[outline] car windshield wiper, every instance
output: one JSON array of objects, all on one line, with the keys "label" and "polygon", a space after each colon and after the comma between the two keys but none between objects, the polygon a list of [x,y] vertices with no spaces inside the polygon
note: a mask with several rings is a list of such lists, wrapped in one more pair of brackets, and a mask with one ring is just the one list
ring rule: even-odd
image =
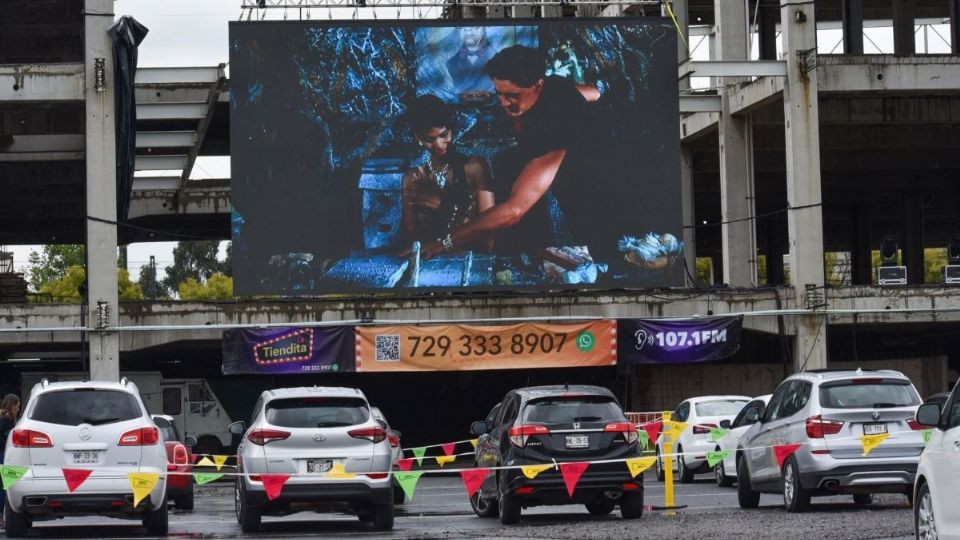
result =
[{"label": "car windshield wiper", "polygon": [[100,425],[117,421],[120,419],[112,417],[108,418],[91,418],[83,417],[81,423],[86,423],[92,425]]},{"label": "car windshield wiper", "polygon": [[320,422],[315,426],[319,428],[326,427],[340,427],[352,425],[351,423],[337,422]]},{"label": "car windshield wiper", "polygon": [[879,403],[875,403],[873,404],[873,408],[891,408],[896,407],[899,405],[892,403],[883,402]]},{"label": "car windshield wiper", "polygon": [[580,422],[587,421],[600,421],[602,417],[596,416],[584,416],[582,417],[578,417],[574,418],[574,421]]}]

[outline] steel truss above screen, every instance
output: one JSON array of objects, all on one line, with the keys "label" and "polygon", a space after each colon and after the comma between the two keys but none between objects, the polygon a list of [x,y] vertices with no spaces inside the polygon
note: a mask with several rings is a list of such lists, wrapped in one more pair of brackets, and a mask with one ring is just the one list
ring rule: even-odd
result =
[{"label": "steel truss above screen", "polygon": [[262,9],[333,8],[352,8],[365,7],[369,8],[440,7],[503,7],[526,6],[595,5],[603,6],[614,5],[622,5],[655,7],[661,4],[661,0],[477,0],[455,1],[433,0],[242,0],[241,8],[245,10]]}]

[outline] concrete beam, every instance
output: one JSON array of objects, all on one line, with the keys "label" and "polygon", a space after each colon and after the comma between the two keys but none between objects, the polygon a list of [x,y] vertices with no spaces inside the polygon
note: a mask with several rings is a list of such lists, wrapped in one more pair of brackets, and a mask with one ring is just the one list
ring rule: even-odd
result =
[{"label": "concrete beam", "polygon": [[205,67],[160,67],[138,68],[136,73],[135,86],[189,85],[188,84],[207,86],[217,83],[220,77],[220,68],[216,66],[209,66]]},{"label": "concrete beam", "polygon": [[740,86],[731,87],[726,90],[729,95],[730,109],[730,115],[742,115],[783,99],[782,93],[785,83],[785,78],[779,77],[763,77]]},{"label": "concrete beam", "polygon": [[49,161],[82,160],[84,156],[84,136],[80,134],[45,134],[43,135],[11,135],[4,139],[0,140],[0,162],[21,161]]},{"label": "concrete beam", "polygon": [[0,102],[57,101],[84,101],[84,64],[26,64],[0,65]]},{"label": "concrete beam", "polygon": [[179,176],[167,176],[165,177],[134,177],[132,191],[152,191],[175,190],[179,184]]},{"label": "concrete beam", "polygon": [[721,100],[720,96],[714,95],[681,95],[679,99],[679,109],[681,114],[687,113],[708,112],[715,112],[719,113],[721,110]]},{"label": "concrete beam", "polygon": [[821,93],[844,92],[900,91],[944,91],[956,94],[960,92],[960,57],[951,55],[929,55],[905,57],[898,57],[891,55],[873,55],[855,56],[833,55],[817,55],[818,88]]},{"label": "concrete beam", "polygon": [[197,136],[195,132],[187,131],[174,131],[170,132],[138,132],[136,139],[136,148],[169,148],[192,147],[196,141]]},{"label": "concrete beam", "polygon": [[692,114],[682,117],[680,121],[681,127],[681,142],[689,142],[717,130],[717,123],[721,114],[714,112],[702,112]]},{"label": "concrete beam", "polygon": [[207,116],[208,105],[204,102],[184,102],[182,103],[138,103],[136,108],[138,121],[145,120],[200,120]]},{"label": "concrete beam", "polygon": [[786,77],[786,62],[777,60],[753,60],[731,61],[690,61],[680,63],[678,67],[678,77],[682,79],[688,77],[758,77],[767,76],[776,77]]},{"label": "concrete beam", "polygon": [[183,170],[186,164],[186,156],[182,155],[137,155],[135,161],[135,170],[139,171],[152,170]]}]

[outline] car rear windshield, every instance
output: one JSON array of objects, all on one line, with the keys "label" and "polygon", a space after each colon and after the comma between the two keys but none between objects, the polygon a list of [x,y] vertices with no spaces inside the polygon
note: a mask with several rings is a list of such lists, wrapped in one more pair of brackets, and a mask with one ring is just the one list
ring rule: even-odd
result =
[{"label": "car rear windshield", "polygon": [[695,404],[696,411],[698,416],[736,416],[748,401],[742,400],[717,400],[715,401],[701,402]]},{"label": "car rear windshield", "polygon": [[278,427],[298,428],[335,427],[356,425],[367,421],[370,416],[368,406],[364,400],[355,398],[322,398],[309,397],[305,398],[289,398],[270,401],[267,405],[265,414],[267,422]]},{"label": "car rear windshield", "polygon": [[539,399],[529,402],[525,408],[523,417],[525,422],[550,424],[558,423],[613,421],[625,421],[625,416],[617,403],[609,397],[601,396],[564,396],[566,397],[546,398]]},{"label": "car rear windshield", "polygon": [[141,417],[143,413],[137,400],[131,393],[101,389],[82,388],[68,391],[57,391],[40,394],[29,418],[37,421],[61,425],[76,426],[81,424],[100,425],[126,421]]},{"label": "car rear windshield", "polygon": [[873,409],[914,406],[920,403],[919,397],[911,385],[907,383],[891,382],[859,383],[852,382],[820,387],[820,401],[822,407],[844,409],[869,408]]}]

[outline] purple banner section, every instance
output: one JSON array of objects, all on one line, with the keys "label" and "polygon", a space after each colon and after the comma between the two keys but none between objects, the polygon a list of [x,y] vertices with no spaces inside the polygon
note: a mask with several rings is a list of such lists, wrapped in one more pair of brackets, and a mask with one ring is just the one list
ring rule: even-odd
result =
[{"label": "purple banner section", "polygon": [[351,372],[355,371],[355,339],[353,327],[317,328],[284,327],[264,329],[239,329],[225,331],[223,341],[223,373],[228,375],[239,374],[297,374]]},{"label": "purple banner section", "polygon": [[724,359],[736,353],[739,349],[742,317],[723,317],[719,318],[688,320],[656,320],[624,319],[618,320],[618,364],[674,364],[704,362]]}]

